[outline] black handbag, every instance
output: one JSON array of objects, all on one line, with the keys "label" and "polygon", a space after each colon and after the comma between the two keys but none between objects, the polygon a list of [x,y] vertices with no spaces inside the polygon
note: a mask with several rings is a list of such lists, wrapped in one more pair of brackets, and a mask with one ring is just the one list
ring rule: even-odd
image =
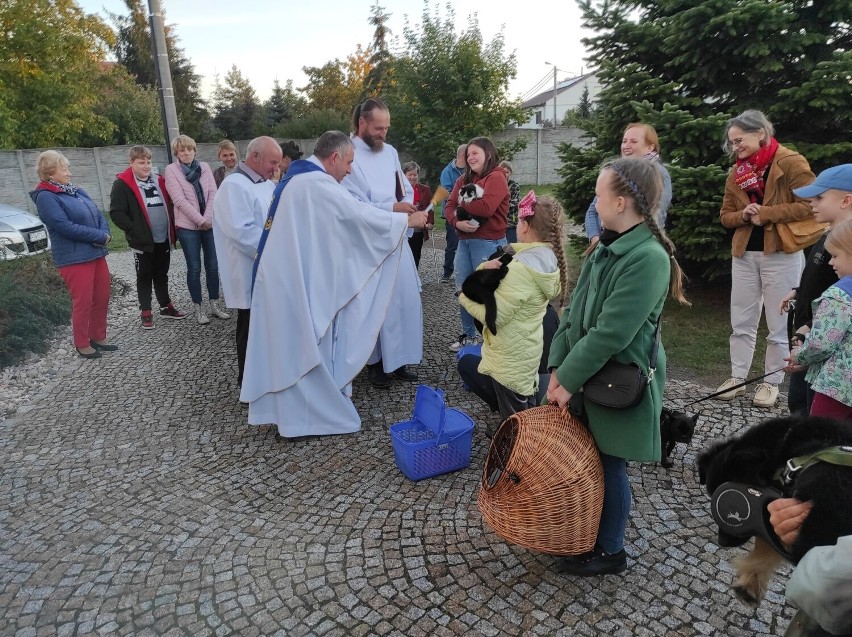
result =
[{"label": "black handbag", "polygon": [[626,364],[615,361],[611,359],[593,376],[587,380],[582,389],[585,399],[602,406],[615,409],[626,409],[636,406],[642,401],[655,372],[658,352],[661,336],[660,332],[661,316],[657,321],[651,355],[649,359],[649,374],[645,374],[637,363],[633,362]]}]

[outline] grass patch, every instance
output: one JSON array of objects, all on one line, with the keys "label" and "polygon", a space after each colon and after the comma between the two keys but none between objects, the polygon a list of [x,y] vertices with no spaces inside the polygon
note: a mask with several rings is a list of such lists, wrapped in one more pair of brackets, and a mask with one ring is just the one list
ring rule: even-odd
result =
[{"label": "grass patch", "polygon": [[110,218],[108,214],[105,215],[110,229],[111,240],[108,246],[108,250],[117,252],[126,250],[129,248],[124,231],[123,231],[116,226]]},{"label": "grass patch", "polygon": [[548,196],[556,198],[556,184],[543,184],[539,185],[531,184],[522,184],[519,186],[520,190],[520,195],[522,199],[529,190],[534,190],[537,197],[544,196]]},{"label": "grass patch", "polygon": [[[730,320],[730,287],[726,285],[715,285],[708,287],[697,287],[687,290],[687,298],[693,303],[691,307],[682,306],[672,299],[668,299],[664,310],[662,339],[666,349],[669,366],[713,388],[730,376],[729,338],[731,333]],[[750,376],[763,374],[767,332],[766,322],[762,320],[759,326]]]},{"label": "grass patch", "polygon": [[53,264],[49,253],[40,255],[0,262],[0,368],[10,365],[22,359],[28,352],[43,353],[47,350],[48,343],[55,327],[69,324],[71,313],[71,302],[64,283]]}]

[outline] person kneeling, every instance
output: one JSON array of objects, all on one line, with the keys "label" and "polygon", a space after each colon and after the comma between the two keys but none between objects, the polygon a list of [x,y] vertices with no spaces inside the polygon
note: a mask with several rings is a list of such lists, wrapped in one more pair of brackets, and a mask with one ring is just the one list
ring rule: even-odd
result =
[{"label": "person kneeling", "polygon": [[[483,324],[482,356],[466,355],[459,360],[459,372],[466,384],[495,411],[499,411],[502,421],[517,412],[538,405],[537,390],[542,353],[545,348],[543,321],[550,300],[557,298],[562,302],[567,279],[562,242],[562,209],[554,199],[547,197],[536,200],[532,191],[522,201],[519,211],[518,234],[520,243],[511,245],[515,253],[507,272],[494,293],[496,305],[496,334]],[[459,297],[460,304],[479,322],[486,324],[485,304],[474,302],[463,293]],[[493,259],[482,264],[479,268],[498,268],[502,265],[499,259]],[[550,332],[549,337],[555,332],[555,326]]]}]

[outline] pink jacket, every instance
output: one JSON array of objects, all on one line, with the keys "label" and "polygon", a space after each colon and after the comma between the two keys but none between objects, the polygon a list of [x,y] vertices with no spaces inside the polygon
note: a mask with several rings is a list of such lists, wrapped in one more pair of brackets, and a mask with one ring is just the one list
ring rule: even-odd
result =
[{"label": "pink jacket", "polygon": [[175,227],[192,230],[198,230],[200,225],[206,220],[212,224],[216,186],[212,171],[206,162],[200,162],[201,168],[201,176],[200,180],[206,203],[205,214],[201,215],[197,197],[194,188],[187,180],[177,160],[167,166],[165,170],[165,185],[174,206]]}]

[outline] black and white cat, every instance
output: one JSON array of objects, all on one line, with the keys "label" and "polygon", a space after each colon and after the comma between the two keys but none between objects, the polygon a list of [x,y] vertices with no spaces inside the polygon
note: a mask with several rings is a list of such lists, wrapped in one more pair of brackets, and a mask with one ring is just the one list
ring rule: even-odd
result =
[{"label": "black and white cat", "polygon": [[459,195],[461,202],[456,210],[456,214],[457,220],[466,221],[474,221],[480,225],[484,224],[487,220],[487,217],[473,215],[467,212],[464,208],[464,204],[469,203],[477,199],[481,199],[484,193],[483,187],[475,184],[468,184],[461,187],[459,191]]}]

